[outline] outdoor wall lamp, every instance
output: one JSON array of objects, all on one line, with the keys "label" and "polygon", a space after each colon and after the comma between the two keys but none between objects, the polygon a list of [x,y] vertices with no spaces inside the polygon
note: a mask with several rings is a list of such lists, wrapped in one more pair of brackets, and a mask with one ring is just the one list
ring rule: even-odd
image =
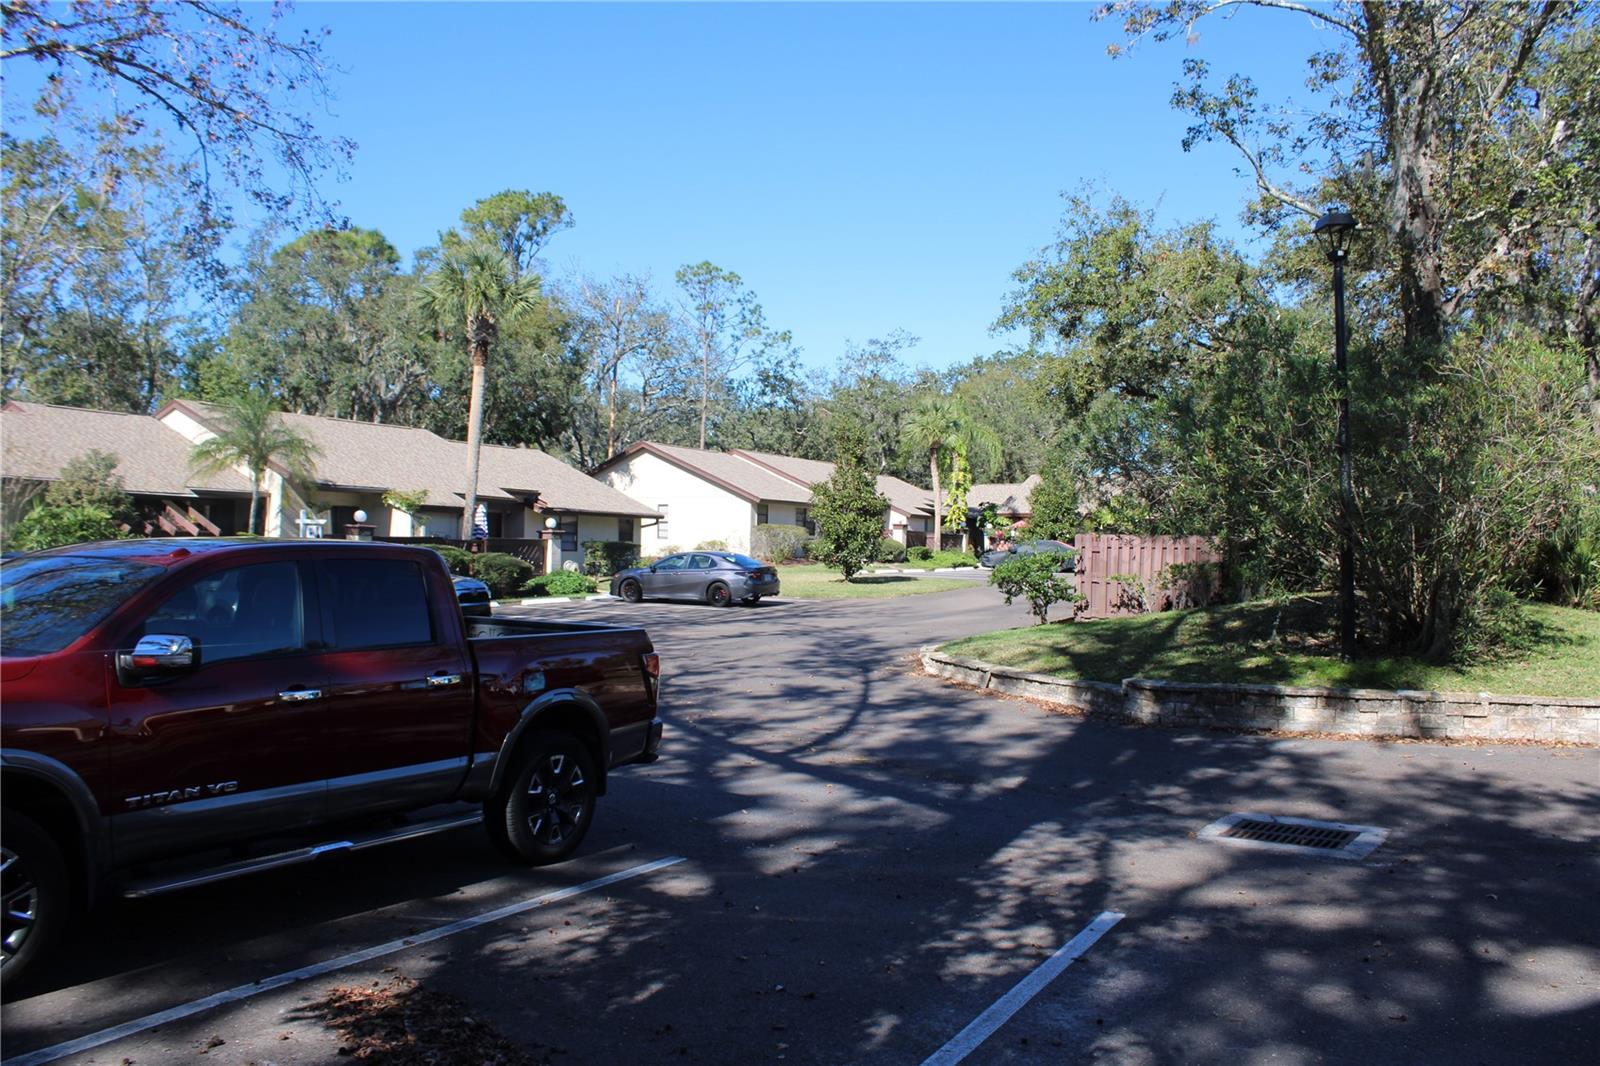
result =
[{"label": "outdoor wall lamp", "polygon": [[1353,216],[1343,211],[1329,210],[1313,225],[1313,235],[1324,246],[1333,269],[1335,333],[1335,362],[1339,389],[1337,443],[1339,457],[1340,519],[1339,578],[1339,636],[1341,656],[1347,660],[1354,656],[1356,639],[1353,546],[1353,498],[1349,420],[1349,383],[1347,369],[1347,330],[1346,326],[1344,268],[1350,243],[1358,224]]}]

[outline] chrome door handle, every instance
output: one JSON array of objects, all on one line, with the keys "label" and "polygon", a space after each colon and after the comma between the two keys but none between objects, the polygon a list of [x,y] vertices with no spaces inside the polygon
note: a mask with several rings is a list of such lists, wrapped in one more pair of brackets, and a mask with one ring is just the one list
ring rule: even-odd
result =
[{"label": "chrome door handle", "polygon": [[426,684],[432,688],[439,688],[452,686],[460,683],[462,679],[462,674],[452,674],[438,673],[426,677]]},{"label": "chrome door handle", "polygon": [[321,698],[323,692],[319,689],[296,689],[283,691],[278,694],[280,699],[286,702],[302,702],[315,700]]}]

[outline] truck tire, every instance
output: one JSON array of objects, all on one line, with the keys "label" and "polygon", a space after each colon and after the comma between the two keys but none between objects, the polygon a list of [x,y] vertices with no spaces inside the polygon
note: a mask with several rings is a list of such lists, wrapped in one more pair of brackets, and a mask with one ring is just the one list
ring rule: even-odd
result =
[{"label": "truck tire", "polygon": [[68,922],[72,904],[66,864],[60,848],[42,828],[30,818],[4,811],[0,832],[0,879],[3,883],[3,927],[0,931],[0,986],[10,992],[31,973],[42,969],[41,958],[48,960],[53,946]]},{"label": "truck tire", "polygon": [[567,732],[541,731],[531,734],[519,748],[524,753],[504,788],[486,803],[485,822],[494,843],[512,859],[531,865],[546,865],[567,859],[580,845],[592,821],[598,794],[598,776],[591,753],[579,738]]}]

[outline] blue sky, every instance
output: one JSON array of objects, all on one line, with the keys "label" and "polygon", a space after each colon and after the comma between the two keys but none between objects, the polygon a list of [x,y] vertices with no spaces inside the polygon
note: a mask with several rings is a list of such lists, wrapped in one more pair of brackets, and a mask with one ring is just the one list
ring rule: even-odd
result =
[{"label": "blue sky", "polygon": [[1276,95],[1299,87],[1305,55],[1321,41],[1304,16],[1269,12],[1210,22],[1198,42],[1151,45],[1115,62],[1104,51],[1118,29],[1091,20],[1087,4],[301,4],[294,18],[332,29],[328,52],[340,68],[325,127],[359,144],[347,181],[327,188],[353,224],[380,229],[406,255],[431,242],[473,200],[506,187],[553,191],[565,198],[577,222],[546,250],[552,275],[647,273],[666,291],[678,265],[706,259],[739,273],[763,301],[771,325],[792,330],[808,365],[832,367],[846,345],[901,328],[923,338],[908,360],[939,368],[1007,345],[988,331],[1012,285],[1009,273],[1050,240],[1062,212],[1060,193],[1091,181],[1175,220],[1213,218],[1232,229],[1249,189],[1229,151],[1208,145],[1186,155],[1179,144],[1187,121],[1167,104],[1185,54],[1203,56],[1219,71],[1248,70]]}]

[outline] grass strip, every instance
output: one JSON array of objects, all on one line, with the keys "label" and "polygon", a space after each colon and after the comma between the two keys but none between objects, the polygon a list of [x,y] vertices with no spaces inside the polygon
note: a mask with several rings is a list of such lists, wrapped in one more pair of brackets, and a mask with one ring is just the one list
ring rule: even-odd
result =
[{"label": "grass strip", "polygon": [[1359,657],[1350,663],[1338,659],[1332,596],[1301,596],[1278,602],[1263,601],[1201,610],[1178,611],[1076,623],[1065,622],[979,634],[943,646],[951,654],[1031,671],[1092,680],[1117,681],[1131,677],[1167,680],[1440,691],[1600,698],[1600,613],[1527,603],[1527,647],[1506,651],[1495,660],[1466,666],[1433,664],[1398,656]]}]

